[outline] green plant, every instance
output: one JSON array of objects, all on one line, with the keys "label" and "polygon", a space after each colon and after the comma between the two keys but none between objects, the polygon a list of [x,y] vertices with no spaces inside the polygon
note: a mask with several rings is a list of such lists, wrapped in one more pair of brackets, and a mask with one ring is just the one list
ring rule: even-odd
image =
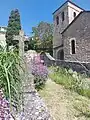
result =
[{"label": "green plant", "polygon": [[18,9],[14,9],[16,10],[12,10],[10,15],[9,18],[7,29],[6,33],[6,37],[7,49],[10,49],[8,47],[12,45],[13,46],[14,46],[18,47],[17,43],[18,45],[18,41],[14,41],[13,39],[13,35],[19,35],[19,30],[21,30],[21,28],[20,15]]},{"label": "green plant", "polygon": [[36,52],[41,52],[41,51],[45,52],[49,52],[52,56],[53,54],[52,55],[53,51],[53,24],[52,24],[45,22],[41,21],[43,22],[41,22],[36,26],[32,28],[33,38],[32,40],[30,37],[29,44],[29,49],[32,49],[38,51]]},{"label": "green plant", "polygon": [[82,115],[86,117],[86,118],[90,118],[90,103],[87,102],[89,101],[78,101],[73,104],[74,108],[80,112],[81,113],[77,116],[79,117],[81,115],[82,117]]},{"label": "green plant", "polygon": [[73,71],[70,69],[68,70],[64,68],[56,67],[52,67],[48,69],[52,70],[49,75],[52,80],[53,80],[58,84],[60,84],[64,86],[64,87],[74,91],[81,95],[85,96],[90,98],[90,80],[87,79],[84,75],[78,74],[78,73]]},{"label": "green plant", "polygon": [[54,73],[53,71],[50,75],[49,73],[50,78],[54,80],[57,84],[60,84],[65,86],[65,88],[67,88],[71,89],[73,81],[73,77],[67,73],[67,70],[63,68],[56,67],[55,69],[54,67]]},{"label": "green plant", "polygon": [[10,103],[11,107],[13,105],[17,107],[19,104],[20,90],[21,92],[20,86],[21,88],[21,83],[19,71],[20,61],[20,59],[17,53],[15,53],[12,51],[5,52],[7,51],[2,48],[0,50],[0,88],[2,88],[6,97]]}]

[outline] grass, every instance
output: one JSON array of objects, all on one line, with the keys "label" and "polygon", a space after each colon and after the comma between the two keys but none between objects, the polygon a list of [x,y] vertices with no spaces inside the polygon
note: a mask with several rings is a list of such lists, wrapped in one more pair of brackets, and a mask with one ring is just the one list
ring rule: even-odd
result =
[{"label": "grass", "polygon": [[67,74],[66,76],[62,71],[60,72],[55,72],[49,75],[52,80],[53,80],[58,84],[64,85],[66,89],[67,88],[70,88],[72,83],[73,77]]},{"label": "grass", "polygon": [[10,104],[11,107],[13,105],[18,107],[20,99],[19,96],[20,98],[21,86],[21,81],[19,72],[20,68],[20,59],[18,55],[19,54],[17,54],[12,51],[8,51],[8,52],[4,49],[0,47],[0,89],[2,89],[4,93],[5,97],[6,97]]},{"label": "grass", "polygon": [[49,79],[46,84],[45,88],[42,88],[44,89],[39,91],[39,92],[41,96],[44,100],[50,112],[52,119],[53,120],[90,120],[90,99],[87,98],[78,94],[75,92],[68,90],[70,89],[65,89],[65,87],[61,85],[57,84],[53,81]]},{"label": "grass", "polygon": [[53,67],[49,68],[50,72],[51,71],[49,75],[50,78],[58,84],[60,84],[64,86],[66,88],[76,92],[79,94],[90,98],[90,81],[87,77],[86,79],[86,76],[78,74],[77,72],[73,72],[72,70],[68,70],[63,68]]},{"label": "grass", "polygon": [[[79,111],[80,112],[79,116],[82,115],[80,116],[85,116],[85,117],[90,119],[90,108],[89,110],[90,106],[90,102],[89,104],[88,100],[83,100],[85,101],[81,100],[83,101],[77,100],[79,101],[75,101],[74,105],[73,105],[75,109]],[[78,117],[78,116],[77,115],[77,117]]]}]

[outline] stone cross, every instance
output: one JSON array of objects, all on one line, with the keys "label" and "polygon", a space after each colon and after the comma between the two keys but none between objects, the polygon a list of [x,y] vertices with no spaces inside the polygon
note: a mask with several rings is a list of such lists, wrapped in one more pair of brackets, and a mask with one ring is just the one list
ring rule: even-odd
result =
[{"label": "stone cross", "polygon": [[22,59],[24,56],[24,42],[26,39],[24,35],[24,31],[22,30],[20,30],[19,33],[19,35],[14,36],[14,40],[20,41],[19,42],[19,55]]},{"label": "stone cross", "polygon": [[24,57],[24,41],[28,40],[27,39],[24,35],[24,31],[22,30],[20,30],[19,35],[15,36],[14,35],[14,40],[18,40],[19,42],[19,55],[23,61],[22,60],[21,64],[24,68],[25,69],[25,73],[24,77],[22,71],[20,74],[22,75],[20,76],[24,78],[21,78],[25,80],[23,80],[24,82],[24,89],[25,87],[24,91],[26,92],[30,92],[35,90],[34,87],[33,81],[33,77],[31,73],[31,62],[28,63],[27,58]]}]

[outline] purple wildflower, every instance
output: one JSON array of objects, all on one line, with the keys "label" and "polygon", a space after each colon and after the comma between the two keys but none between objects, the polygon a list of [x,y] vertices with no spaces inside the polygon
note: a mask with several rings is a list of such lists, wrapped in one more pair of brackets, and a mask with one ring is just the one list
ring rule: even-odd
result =
[{"label": "purple wildflower", "polygon": [[43,79],[46,79],[48,75],[48,71],[46,66],[44,65],[43,64],[40,59],[40,56],[35,56],[33,60],[32,70],[32,74],[36,76],[38,76]]},{"label": "purple wildflower", "polygon": [[44,65],[43,64],[43,63],[40,58],[40,55],[38,55],[34,57],[32,64],[32,74],[33,74],[35,78],[35,82],[34,80],[35,84],[37,84],[38,86],[41,85],[45,84],[46,79],[48,76],[48,71],[46,66]]},{"label": "purple wildflower", "polygon": [[10,120],[10,110],[9,103],[4,97],[2,90],[0,90],[0,120]]}]

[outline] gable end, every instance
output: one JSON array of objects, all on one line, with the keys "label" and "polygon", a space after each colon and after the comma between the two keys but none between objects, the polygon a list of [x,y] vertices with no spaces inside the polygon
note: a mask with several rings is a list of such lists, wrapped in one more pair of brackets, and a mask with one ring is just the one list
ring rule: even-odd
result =
[{"label": "gable end", "polygon": [[69,2],[70,3],[84,11],[86,11],[84,9],[74,3],[69,0],[66,1],[66,2],[62,4],[59,8],[55,10],[52,14],[56,13],[56,12],[66,4]]}]

